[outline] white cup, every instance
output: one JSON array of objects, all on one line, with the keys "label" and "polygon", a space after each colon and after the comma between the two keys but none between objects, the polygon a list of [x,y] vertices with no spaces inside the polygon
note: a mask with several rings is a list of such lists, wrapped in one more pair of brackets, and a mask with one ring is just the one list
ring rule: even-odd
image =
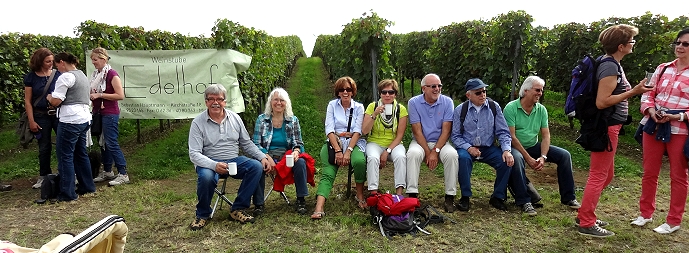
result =
[{"label": "white cup", "polygon": [[237,175],[237,164],[234,162],[230,162],[232,163],[228,163],[228,167],[227,167],[229,175],[233,176],[236,175]]},{"label": "white cup", "polygon": [[393,108],[393,104],[385,104],[385,115],[389,116],[392,115]]},{"label": "white cup", "polygon": [[287,155],[285,156],[286,162],[286,166],[291,168],[292,167],[294,166],[294,156],[290,154],[291,155]]}]

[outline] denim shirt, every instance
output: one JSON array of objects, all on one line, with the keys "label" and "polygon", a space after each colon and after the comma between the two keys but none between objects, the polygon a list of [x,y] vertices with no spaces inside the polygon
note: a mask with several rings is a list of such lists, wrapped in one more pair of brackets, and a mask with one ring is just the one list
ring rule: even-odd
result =
[{"label": "denim shirt", "polygon": [[[257,118],[253,135],[253,142],[263,153],[267,154],[273,137],[273,130],[272,117],[271,115],[261,114]],[[295,115],[284,119],[284,124],[285,132],[287,137],[288,149],[292,150],[296,148],[300,148],[300,153],[304,153],[304,144],[302,138],[299,121]]]},{"label": "denim shirt", "polygon": [[[492,146],[497,137],[499,145],[503,151],[511,150],[511,135],[501,108],[497,102],[495,102],[497,115],[494,116],[488,105],[488,99],[477,110],[475,106],[469,106],[464,123],[465,133],[460,133],[461,104],[456,107],[454,111],[454,122],[452,130],[451,139],[457,148],[465,149],[466,150],[472,146]],[[473,143],[476,136],[480,137],[480,143]]]}]

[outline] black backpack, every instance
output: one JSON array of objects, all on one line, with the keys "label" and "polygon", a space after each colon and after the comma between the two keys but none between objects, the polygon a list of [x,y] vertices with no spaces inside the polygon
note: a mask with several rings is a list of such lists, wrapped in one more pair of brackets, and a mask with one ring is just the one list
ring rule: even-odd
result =
[{"label": "black backpack", "polygon": [[54,202],[57,200],[57,196],[60,190],[59,191],[60,174],[50,174],[45,176],[41,186],[40,194],[40,198],[34,202],[38,204],[43,204],[47,201]]}]

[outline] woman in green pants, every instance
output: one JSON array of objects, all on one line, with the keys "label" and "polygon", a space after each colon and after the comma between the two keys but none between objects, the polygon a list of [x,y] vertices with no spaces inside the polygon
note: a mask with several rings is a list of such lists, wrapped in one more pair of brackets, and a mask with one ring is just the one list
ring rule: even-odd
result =
[{"label": "woman in green pants", "polygon": [[313,219],[321,219],[325,214],[323,209],[325,201],[329,196],[336,175],[339,167],[343,167],[347,168],[350,164],[353,168],[356,186],[356,199],[360,208],[366,208],[366,203],[363,198],[364,184],[366,177],[366,159],[364,153],[365,151],[366,141],[360,138],[364,114],[364,105],[353,100],[357,90],[355,81],[351,78],[346,76],[338,79],[335,83],[335,96],[338,98],[329,102],[326,115],[325,124],[325,132],[327,137],[327,141],[333,148],[335,152],[334,164],[330,164],[328,160],[328,143],[324,144],[320,153],[322,169],[320,182],[317,191],[317,198],[315,210],[311,217]]}]

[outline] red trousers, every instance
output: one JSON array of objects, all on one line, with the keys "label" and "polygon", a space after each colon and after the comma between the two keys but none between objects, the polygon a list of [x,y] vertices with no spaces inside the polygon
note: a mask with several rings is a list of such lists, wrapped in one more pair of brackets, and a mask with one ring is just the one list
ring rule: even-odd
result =
[{"label": "red trousers", "polygon": [[591,152],[590,157],[590,167],[589,176],[585,187],[581,205],[581,207],[578,211],[578,219],[579,217],[581,227],[591,227],[595,225],[596,218],[595,211],[599,201],[599,199],[604,188],[612,181],[614,174],[614,158],[617,148],[619,132],[622,125],[608,126],[608,134],[612,147],[612,151],[595,152]]},{"label": "red trousers", "polygon": [[684,144],[688,137],[687,135],[683,135],[671,134],[670,142],[664,143],[655,139],[655,135],[651,135],[643,133],[643,163],[644,173],[642,179],[641,195],[639,205],[641,216],[645,218],[651,218],[656,208],[656,194],[657,190],[659,173],[661,168],[663,155],[667,150],[670,166],[670,206],[666,221],[669,225],[674,226],[681,224],[685,208],[689,184],[687,172],[689,168],[686,158],[683,151]]}]

